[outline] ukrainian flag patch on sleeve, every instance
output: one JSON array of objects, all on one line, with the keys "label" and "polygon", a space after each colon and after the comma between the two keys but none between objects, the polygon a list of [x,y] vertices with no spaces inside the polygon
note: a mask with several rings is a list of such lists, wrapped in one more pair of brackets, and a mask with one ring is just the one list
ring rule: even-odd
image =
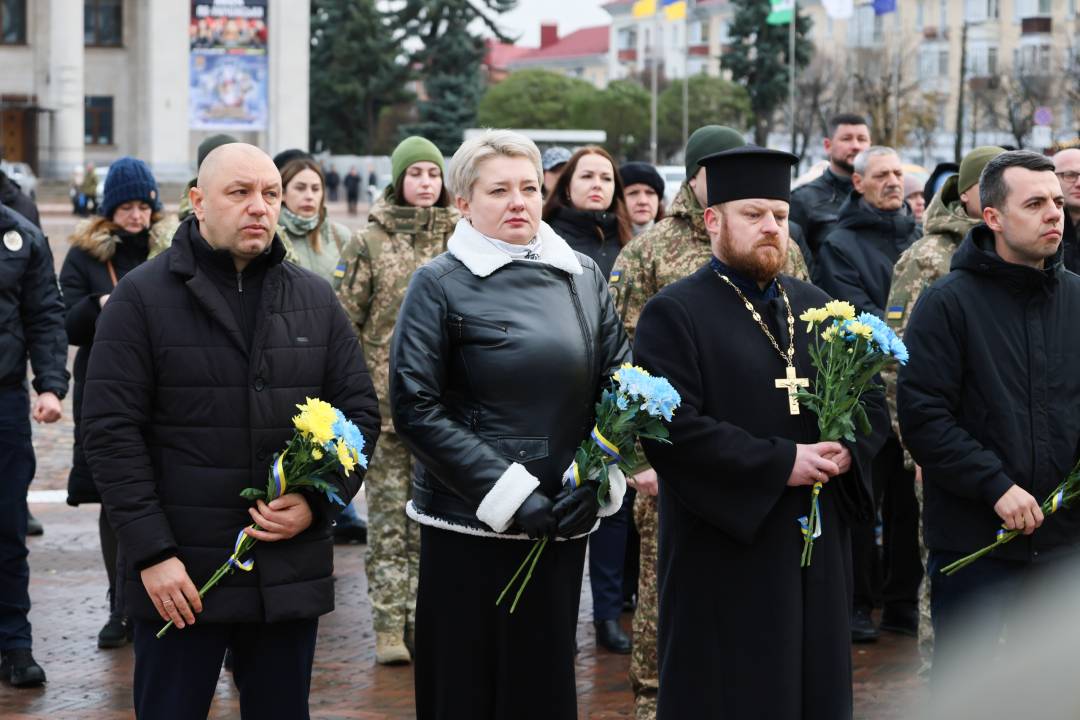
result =
[{"label": "ukrainian flag patch on sleeve", "polygon": [[900,320],[903,316],[904,310],[904,306],[890,306],[887,310],[887,320]]},{"label": "ukrainian flag patch on sleeve", "polygon": [[622,274],[622,270],[614,270],[610,273],[609,280],[609,285],[613,285],[619,283]]},{"label": "ukrainian flag patch on sleeve", "polygon": [[333,276],[336,278],[343,278],[345,275],[347,264],[345,261],[341,261],[336,267],[333,272]]}]

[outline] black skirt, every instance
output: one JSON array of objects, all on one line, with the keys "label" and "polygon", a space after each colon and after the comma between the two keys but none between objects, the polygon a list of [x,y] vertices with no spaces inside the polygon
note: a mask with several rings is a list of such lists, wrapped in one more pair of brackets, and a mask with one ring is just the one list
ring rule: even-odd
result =
[{"label": "black skirt", "polygon": [[508,612],[513,590],[498,608],[494,602],[530,549],[532,541],[485,538],[424,526],[422,530],[416,621],[415,686],[417,720],[574,720],[577,716],[574,658],[574,643],[586,545],[585,539],[548,543],[513,615]]}]

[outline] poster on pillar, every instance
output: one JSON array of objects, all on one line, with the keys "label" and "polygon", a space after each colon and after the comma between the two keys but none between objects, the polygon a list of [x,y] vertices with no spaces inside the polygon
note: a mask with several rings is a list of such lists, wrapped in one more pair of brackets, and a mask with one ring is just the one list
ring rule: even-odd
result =
[{"label": "poster on pillar", "polygon": [[267,0],[192,0],[190,26],[189,125],[192,130],[256,131],[266,130],[268,118]]}]

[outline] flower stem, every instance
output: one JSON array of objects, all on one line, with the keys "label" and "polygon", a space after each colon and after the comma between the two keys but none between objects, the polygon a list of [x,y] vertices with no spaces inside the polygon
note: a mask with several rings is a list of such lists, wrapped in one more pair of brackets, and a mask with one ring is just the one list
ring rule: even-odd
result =
[{"label": "flower stem", "polygon": [[533,572],[538,560],[548,541],[546,536],[537,543],[537,548],[527,573],[518,590],[510,609],[510,614],[513,614],[517,606],[519,600],[525,588],[531,579]]},{"label": "flower stem", "polygon": [[513,576],[501,592],[496,601],[496,606],[500,605],[504,597],[514,584],[517,579],[529,564],[534,555],[538,553],[538,549],[541,545],[541,541],[534,541],[527,554],[519,566]]}]

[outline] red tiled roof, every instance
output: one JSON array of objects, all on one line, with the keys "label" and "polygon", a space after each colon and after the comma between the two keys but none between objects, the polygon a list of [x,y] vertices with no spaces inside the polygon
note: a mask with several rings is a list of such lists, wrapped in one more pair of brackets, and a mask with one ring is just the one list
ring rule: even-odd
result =
[{"label": "red tiled roof", "polygon": [[514,59],[524,61],[548,60],[577,57],[607,53],[609,46],[609,34],[610,26],[604,25],[584,28],[571,33],[559,39],[559,41],[545,48],[533,50]]},{"label": "red tiled roof", "polygon": [[528,54],[537,50],[537,48],[519,46],[507,43],[497,42],[489,39],[487,42],[487,53],[484,60],[484,64],[492,68],[502,69],[506,68],[511,61]]}]

